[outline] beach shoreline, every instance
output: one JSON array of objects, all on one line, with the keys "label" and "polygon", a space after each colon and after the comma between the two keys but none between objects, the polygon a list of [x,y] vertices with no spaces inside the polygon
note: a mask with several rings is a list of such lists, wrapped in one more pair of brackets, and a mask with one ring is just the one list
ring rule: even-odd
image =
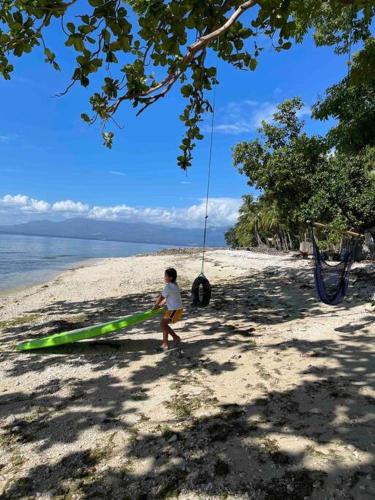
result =
[{"label": "beach shoreline", "polygon": [[[69,495],[80,500],[90,495],[102,498],[139,498],[142,494],[161,499],[160,490],[172,494],[177,483],[180,500],[219,499],[228,494],[230,499],[266,498],[280,476],[289,480],[278,487],[286,499],[293,488],[312,498],[335,498],[335,492],[356,498],[357,487],[373,498],[372,479],[375,450],[371,440],[375,429],[371,417],[375,392],[371,383],[375,367],[375,313],[373,303],[375,265],[355,265],[347,299],[337,307],[324,306],[316,299],[311,262],[288,255],[273,255],[237,250],[208,250],[204,270],[212,285],[212,299],[208,308],[192,308],[189,288],[202,267],[200,249],[190,252],[173,249],[150,255],[103,259],[66,271],[49,282],[0,297],[0,392],[2,396],[0,414],[0,494],[9,499],[38,495],[43,500]],[[18,342],[107,321],[149,309],[163,285],[163,270],[170,266],[177,268],[185,312],[184,317],[175,327],[183,342],[181,349],[160,353],[161,335],[157,318],[107,336],[59,347],[23,353],[14,351]]]},{"label": "beach shoreline", "polygon": [[15,290],[47,282],[60,274],[65,270],[99,259],[115,257],[124,257],[137,254],[154,252],[164,248],[164,245],[141,244],[120,242],[106,242],[99,240],[55,238],[31,236],[5,235],[0,235],[0,289],[7,293],[11,290]]},{"label": "beach shoreline", "polygon": [[0,297],[5,296],[16,294],[20,292],[26,291],[35,287],[39,287],[45,285],[49,285],[61,275],[68,271],[72,271],[81,267],[89,267],[97,261],[101,260],[105,260],[107,258],[99,259],[95,257],[81,260],[72,263],[66,264],[66,267],[58,269],[53,269],[40,273],[40,278],[35,278],[30,282],[22,284],[18,286],[7,288],[0,288]]},{"label": "beach shoreline", "polygon": [[[168,247],[152,252],[144,252],[122,257],[105,257],[99,258],[95,257],[87,258],[66,264],[66,267],[62,269],[52,269],[47,271],[43,271],[44,276],[31,282],[19,285],[20,286],[5,288],[0,288],[0,297],[11,295],[26,291],[35,287],[39,287],[45,285],[50,285],[57,279],[66,272],[81,268],[89,268],[97,263],[113,259],[127,259],[133,257],[152,257],[158,255],[168,255],[173,254],[193,255],[201,253],[201,249],[198,247]],[[216,250],[219,248],[212,248],[212,250]]]},{"label": "beach shoreline", "polygon": [[[65,298],[69,298],[69,292],[76,292],[74,287],[86,283],[87,289],[92,289],[96,281],[94,277],[95,273],[99,272],[106,282],[106,293],[112,288],[112,280],[120,269],[124,269],[124,279],[128,277],[130,267],[138,279],[130,279],[131,287],[124,287],[117,291],[125,295],[140,290],[146,282],[148,288],[154,284],[163,283],[163,269],[171,265],[180,268],[179,279],[185,289],[190,287],[196,276],[200,273],[202,253],[201,247],[182,247],[180,248],[166,248],[150,253],[143,253],[122,257],[91,258],[68,264],[66,269],[52,272],[47,279],[42,279],[38,282],[13,288],[0,290],[0,298],[14,299],[18,302],[25,297],[36,297],[46,289],[55,290],[57,295],[62,291]],[[230,279],[230,275],[223,270],[231,265],[242,256],[243,262],[261,259],[260,267],[263,267],[264,262],[272,266],[274,255],[249,252],[245,250],[236,250],[208,248],[206,255],[206,266],[212,282],[219,281],[223,278]],[[211,254],[215,256],[220,254],[230,259],[224,258],[223,267],[219,273],[217,268],[222,266],[218,263],[211,265],[212,258]],[[152,270],[145,281],[142,277],[143,265],[145,261]],[[234,267],[234,277],[246,274],[246,269],[242,265]],[[290,254],[282,254],[283,261],[296,267],[295,263]],[[159,279],[153,279],[155,265],[160,262]],[[306,260],[302,265],[306,266]],[[190,269],[195,271],[190,273]]]}]

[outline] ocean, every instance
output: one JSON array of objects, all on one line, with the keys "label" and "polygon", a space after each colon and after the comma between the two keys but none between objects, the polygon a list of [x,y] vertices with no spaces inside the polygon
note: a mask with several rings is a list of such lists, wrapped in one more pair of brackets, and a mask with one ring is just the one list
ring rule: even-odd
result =
[{"label": "ocean", "polygon": [[0,234],[0,290],[12,289],[44,282],[68,268],[72,268],[79,263],[91,259],[114,257],[124,257],[144,253],[151,253],[167,247],[164,245],[118,242],[76,239],[48,237],[14,235]]}]

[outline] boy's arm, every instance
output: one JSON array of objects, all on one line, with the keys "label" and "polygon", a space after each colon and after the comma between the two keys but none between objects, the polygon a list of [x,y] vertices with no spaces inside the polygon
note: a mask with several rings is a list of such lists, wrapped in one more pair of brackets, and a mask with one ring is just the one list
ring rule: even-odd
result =
[{"label": "boy's arm", "polygon": [[157,298],[153,307],[153,309],[157,309],[158,308],[162,305],[164,304],[166,299],[160,294]]}]

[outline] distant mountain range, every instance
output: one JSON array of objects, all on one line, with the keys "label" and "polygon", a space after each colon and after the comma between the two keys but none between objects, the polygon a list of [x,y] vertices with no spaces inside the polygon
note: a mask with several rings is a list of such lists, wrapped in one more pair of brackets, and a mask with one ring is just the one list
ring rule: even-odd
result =
[{"label": "distant mountain range", "polygon": [[[203,230],[199,229],[167,227],[167,226],[143,223],[117,222],[96,220],[81,218],[73,218],[57,222],[46,220],[35,221],[9,226],[0,226],[0,233],[55,237],[62,237],[86,239],[142,243],[146,243],[182,246],[198,246],[202,245]],[[222,228],[210,229],[208,232],[208,246],[225,246],[224,235],[226,228]]]}]

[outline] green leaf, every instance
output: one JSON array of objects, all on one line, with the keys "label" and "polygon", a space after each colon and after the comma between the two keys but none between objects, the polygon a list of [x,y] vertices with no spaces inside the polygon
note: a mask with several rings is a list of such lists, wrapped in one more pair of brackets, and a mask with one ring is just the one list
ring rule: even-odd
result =
[{"label": "green leaf", "polygon": [[285,42],[282,46],[282,47],[284,50],[288,50],[292,47],[292,43],[290,42]]},{"label": "green leaf", "polygon": [[78,51],[83,52],[85,48],[84,45],[82,38],[79,36],[75,36],[73,43],[74,48]]},{"label": "green leaf", "polygon": [[113,132],[103,132],[102,135],[103,139],[103,143],[107,148],[111,149],[113,144],[113,139],[114,135]]},{"label": "green leaf", "polygon": [[185,85],[181,87],[181,94],[185,97],[189,97],[191,95],[193,87],[189,84],[190,85]]},{"label": "green leaf", "polygon": [[46,57],[49,61],[53,61],[55,59],[55,55],[50,49],[46,47],[44,51],[44,53],[46,56]]},{"label": "green leaf", "polygon": [[15,56],[19,57],[23,54],[25,47],[26,49],[26,44],[22,43],[18,43],[15,47],[13,52]]},{"label": "green leaf", "polygon": [[90,116],[89,118],[88,114],[84,113],[81,114],[81,119],[84,121],[89,123],[90,121]]},{"label": "green leaf", "polygon": [[257,65],[257,59],[253,58],[251,58],[249,62],[249,66],[250,70],[254,71],[256,69]]},{"label": "green leaf", "polygon": [[75,26],[72,22],[68,22],[66,26],[67,26],[67,28],[70,32],[71,33],[73,34],[75,31]]}]

